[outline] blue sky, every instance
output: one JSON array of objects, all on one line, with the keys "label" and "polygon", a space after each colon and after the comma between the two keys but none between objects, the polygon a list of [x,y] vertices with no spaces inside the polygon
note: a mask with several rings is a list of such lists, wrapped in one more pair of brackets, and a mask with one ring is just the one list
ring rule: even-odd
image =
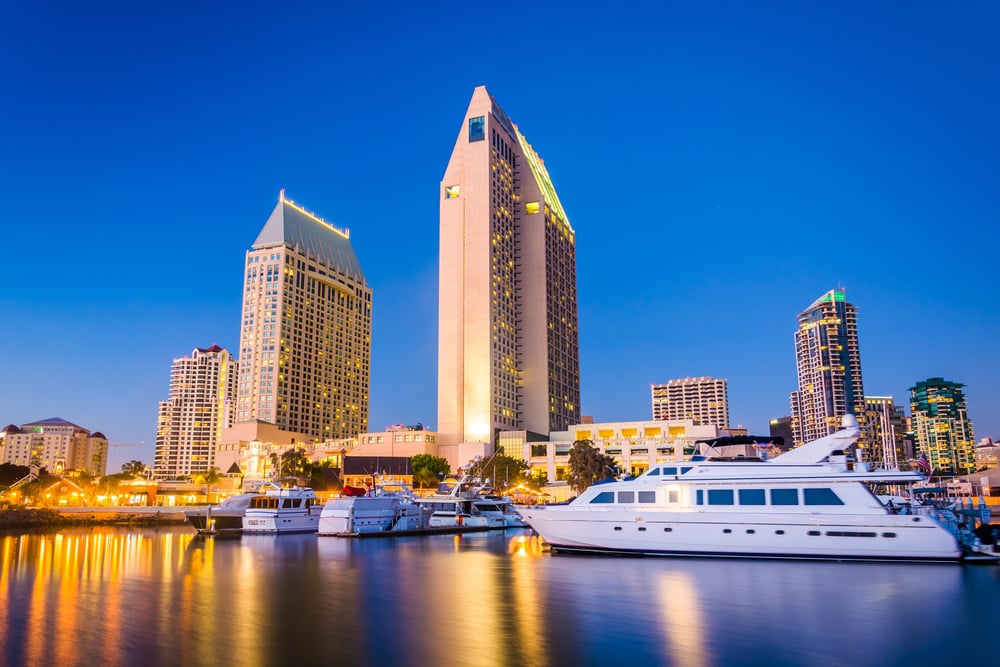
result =
[{"label": "blue sky", "polygon": [[279,191],[337,225],[347,227],[374,294],[370,425],[376,430],[398,422],[436,425],[438,187],[474,87],[485,84],[543,158],[577,234],[582,411],[600,421],[650,418],[650,384],[683,376],[728,377],[732,422],[766,433],[769,418],[789,414],[788,393],[796,388],[792,338],[796,314],[827,290],[840,286],[858,307],[864,389],[908,404],[908,387],[934,375],[964,383],[977,436],[1000,437],[1000,310],[995,306],[1000,140],[1000,5],[990,2],[438,3],[230,3],[0,2],[0,185],[6,270],[0,293],[5,374],[0,387],[0,422],[17,424],[57,416],[105,433],[113,443],[145,442],[112,450],[109,470],[134,457],[151,464],[158,402],[168,397],[170,362],[212,342],[237,350],[244,256],[276,202]]}]

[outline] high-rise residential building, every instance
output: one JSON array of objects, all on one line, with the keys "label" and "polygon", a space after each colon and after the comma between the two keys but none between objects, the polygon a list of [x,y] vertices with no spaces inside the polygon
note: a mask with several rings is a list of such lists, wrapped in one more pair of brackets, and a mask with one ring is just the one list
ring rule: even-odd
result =
[{"label": "high-rise residential building", "polygon": [[874,467],[889,469],[905,468],[906,459],[905,438],[908,428],[902,406],[895,405],[893,396],[865,396],[868,431],[866,440],[869,448],[865,451],[869,461]]},{"label": "high-rise residential building", "polygon": [[936,472],[953,473],[959,475],[970,474],[976,470],[974,429],[969,417],[962,384],[935,377],[917,383],[909,389],[911,396],[911,412],[917,450],[920,454],[925,454],[932,469]]},{"label": "high-rise residential building", "polygon": [[482,86],[475,88],[441,184],[440,225],[438,389],[438,432],[441,443],[494,442],[498,430],[523,430],[542,435],[579,421],[580,402],[575,235],[544,163],[493,97]]},{"label": "high-rise residential building", "polygon": [[85,471],[92,475],[105,475],[109,444],[107,438],[100,432],[93,432],[58,417],[24,424],[19,427],[9,425],[0,430],[0,462],[39,470],[43,469],[52,474],[59,474],[71,470]]},{"label": "high-rise residential building", "polygon": [[335,227],[287,198],[282,190],[278,202],[246,257],[235,422],[240,423],[260,421],[275,425],[283,431],[304,434],[317,442],[355,436],[368,430],[372,304],[372,293],[352,246],[348,230]]},{"label": "high-rise residential building", "polygon": [[235,365],[228,351],[214,343],[209,348],[195,348],[190,355],[174,359],[171,368],[169,399],[160,402],[159,407],[153,469],[154,479],[173,480],[209,471],[215,464],[216,449],[219,443],[222,429],[232,425],[232,376],[235,372]]},{"label": "high-rise residential building", "polygon": [[690,419],[700,425],[714,425],[721,429],[729,429],[729,419],[727,385],[727,379],[707,377],[673,379],[664,384],[651,385],[653,420],[679,420]]},{"label": "high-rise residential building", "polygon": [[853,414],[857,419],[862,432],[858,446],[864,446],[867,442],[865,404],[860,357],[856,307],[846,301],[844,289],[836,289],[823,294],[798,316],[798,328],[794,335],[798,384],[798,390],[791,393],[790,397],[795,444],[799,445],[840,430],[844,414]]}]

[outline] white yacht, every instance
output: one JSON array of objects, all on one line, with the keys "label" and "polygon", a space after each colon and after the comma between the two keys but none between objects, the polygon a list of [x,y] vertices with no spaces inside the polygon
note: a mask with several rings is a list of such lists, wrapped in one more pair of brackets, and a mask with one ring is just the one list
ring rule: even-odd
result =
[{"label": "white yacht", "polygon": [[250,503],[245,511],[242,522],[244,533],[315,533],[318,529],[320,514],[317,497],[313,489],[306,487],[269,488],[264,494],[251,498]]},{"label": "white yacht", "polygon": [[318,535],[351,536],[419,531],[425,527],[424,511],[414,500],[415,496],[409,487],[391,479],[376,478],[371,489],[363,490],[359,493],[350,491],[351,487],[346,488],[343,496],[329,499],[321,510],[318,531]]},{"label": "white yacht", "polygon": [[605,552],[640,555],[954,562],[964,557],[958,534],[949,531],[931,514],[903,514],[877,499],[870,487],[876,483],[906,485],[924,480],[920,473],[895,470],[868,470],[864,463],[855,463],[844,453],[860,436],[856,420],[848,414],[842,430],[768,460],[753,457],[733,460],[698,459],[657,464],[636,479],[592,485],[568,504],[524,509],[525,520],[556,551]]}]

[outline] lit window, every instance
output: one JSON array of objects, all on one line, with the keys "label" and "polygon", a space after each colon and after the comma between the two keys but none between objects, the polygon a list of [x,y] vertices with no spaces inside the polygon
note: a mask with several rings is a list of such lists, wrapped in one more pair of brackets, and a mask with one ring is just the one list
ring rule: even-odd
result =
[{"label": "lit window", "polygon": [[526,214],[534,214],[539,212],[540,208],[539,202],[526,202]]},{"label": "lit window", "polygon": [[460,191],[460,185],[452,185],[450,186],[446,186],[445,191],[446,195],[446,199],[456,198],[459,197]]}]

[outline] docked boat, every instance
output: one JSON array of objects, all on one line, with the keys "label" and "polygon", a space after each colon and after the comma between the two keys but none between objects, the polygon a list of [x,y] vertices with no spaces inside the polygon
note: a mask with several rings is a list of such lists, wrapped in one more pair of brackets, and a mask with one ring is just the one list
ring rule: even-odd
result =
[{"label": "docked boat", "polygon": [[496,527],[528,527],[527,523],[514,506],[512,501],[509,497],[486,495],[474,501],[473,505],[475,512],[488,518],[490,525]]},{"label": "docked boat", "polygon": [[357,536],[443,533],[471,532],[526,526],[509,499],[483,494],[484,488],[476,477],[462,476],[444,479],[434,494],[422,497],[416,496],[411,489],[398,483],[379,479],[363,495],[347,494],[329,500],[322,508],[318,535]]},{"label": "docked boat", "polygon": [[592,485],[568,504],[524,509],[525,520],[554,551],[690,557],[726,557],[953,562],[976,556],[982,551],[976,540],[948,527],[933,512],[903,514],[879,500],[870,489],[874,484],[911,485],[924,480],[918,472],[894,470],[871,470],[862,462],[856,462],[845,452],[860,436],[855,417],[847,415],[842,430],[768,460],[754,457],[727,459],[693,456],[691,460],[657,464],[636,479]]},{"label": "docked boat", "polygon": [[318,535],[347,536],[368,535],[382,533],[402,533],[422,530],[427,525],[422,508],[414,501],[415,496],[409,487],[392,481],[377,479],[371,489],[362,490],[360,494],[347,487],[343,496],[329,499],[321,510],[318,531]]},{"label": "docked boat", "polygon": [[245,493],[228,497],[217,505],[204,507],[185,511],[186,520],[201,534],[212,535],[240,535],[243,530],[243,518],[252,498],[261,495],[257,493]]},{"label": "docked boat", "polygon": [[242,522],[244,533],[317,533],[321,513],[317,497],[313,489],[306,487],[269,488],[265,493],[251,498],[249,505],[245,511]]}]

